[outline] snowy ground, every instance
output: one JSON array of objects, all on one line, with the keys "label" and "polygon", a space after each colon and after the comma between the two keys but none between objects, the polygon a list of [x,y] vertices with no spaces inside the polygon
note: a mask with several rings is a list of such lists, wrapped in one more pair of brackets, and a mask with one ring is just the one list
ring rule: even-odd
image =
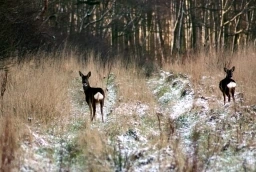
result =
[{"label": "snowy ground", "polygon": [[[115,120],[117,115],[125,115],[130,116],[136,114],[136,119],[127,122],[132,123],[133,127],[116,136],[114,140],[109,140],[108,144],[113,146],[122,158],[122,162],[113,164],[113,171],[177,171],[175,160],[175,150],[167,144],[160,147],[157,142],[153,142],[152,138],[160,138],[160,132],[156,121],[150,121],[148,115],[152,114],[151,110],[153,109],[165,119],[169,119],[174,122],[176,127],[175,131],[180,140],[182,149],[184,155],[189,157],[195,154],[193,146],[194,142],[191,137],[196,130],[201,133],[200,139],[196,141],[197,145],[202,145],[205,141],[203,136],[219,133],[219,135],[213,137],[220,139],[223,145],[217,145],[219,148],[229,144],[230,146],[216,153],[209,152],[205,152],[199,148],[199,153],[201,157],[205,157],[204,171],[240,171],[246,169],[250,171],[256,171],[256,146],[253,142],[255,133],[256,125],[249,123],[247,119],[243,119],[243,114],[248,115],[255,115],[256,110],[250,107],[243,107],[241,105],[235,113],[232,102],[224,106],[222,100],[218,99],[215,95],[205,96],[204,87],[212,79],[209,77],[202,77],[202,83],[197,90],[194,90],[189,77],[182,74],[174,74],[170,72],[160,71],[158,75],[150,78],[147,82],[153,96],[155,96],[157,101],[157,106],[152,108],[149,104],[136,101],[128,103],[117,103],[118,98],[113,76],[112,80],[107,87],[107,98],[104,109],[104,119],[105,123],[97,122],[91,126],[104,132],[104,127],[108,126],[111,122]],[[59,171],[59,169],[70,171],[76,171],[80,168],[75,164],[71,166],[64,163],[73,163],[64,159],[70,158],[68,148],[73,142],[76,132],[67,128],[64,135],[52,135],[50,129],[47,134],[43,134],[38,131],[33,129],[28,126],[32,136],[32,142],[21,144],[25,153],[23,157],[24,161],[20,171]],[[89,111],[88,107],[83,100],[83,91],[81,86],[74,80],[74,87],[71,91],[72,101],[72,110],[70,119],[63,121],[69,124],[64,126],[75,126],[79,125],[79,121],[89,115]],[[236,140],[234,133],[241,132],[240,141]],[[218,88],[214,85],[209,85],[213,90]],[[101,116],[97,113],[97,121],[100,121]],[[238,131],[239,125],[245,128]],[[70,166],[69,170],[61,167]],[[248,125],[241,124],[244,120]],[[244,112],[245,108],[249,112]]]}]

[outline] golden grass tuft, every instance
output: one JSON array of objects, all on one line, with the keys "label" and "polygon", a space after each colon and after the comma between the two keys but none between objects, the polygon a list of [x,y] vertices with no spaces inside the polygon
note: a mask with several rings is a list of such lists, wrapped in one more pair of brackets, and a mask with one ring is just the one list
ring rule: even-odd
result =
[{"label": "golden grass tuft", "polygon": [[5,115],[7,116],[1,116],[0,119],[0,159],[1,157],[0,166],[0,170],[3,171],[11,171],[18,168],[19,164],[21,160],[18,157],[20,156],[19,143],[21,140],[24,133],[22,134],[23,131],[22,126],[19,122],[17,118],[11,116]]},{"label": "golden grass tuft", "polygon": [[[38,120],[46,124],[56,118],[63,114],[68,113],[69,109],[68,97],[67,90],[69,86],[68,75],[59,70],[59,66],[55,64],[51,64],[51,62],[46,64],[32,65],[23,64],[15,65],[13,68],[9,70],[9,79],[7,87],[6,95],[4,97],[3,103],[6,104],[3,114],[12,114],[26,120],[30,118],[34,120]],[[47,65],[55,65],[57,66],[49,66]]]},{"label": "golden grass tuft", "polygon": [[110,154],[110,150],[108,146],[107,145],[107,139],[106,135],[98,130],[98,128],[91,128],[89,123],[88,121],[84,123],[89,127],[85,127],[79,131],[76,141],[77,143],[77,147],[81,152],[82,164],[81,164],[86,170],[87,171],[110,171],[110,164],[106,160],[109,154]]},{"label": "golden grass tuft", "polygon": [[147,83],[147,79],[145,75],[143,73],[138,67],[136,63],[131,64],[127,67],[124,66],[121,62],[119,62],[114,64],[113,68],[113,72],[116,77],[116,82],[118,89],[118,95],[120,99],[120,101],[125,102],[139,102],[148,104],[153,106],[155,104],[155,100],[151,93],[150,89],[148,87]]},{"label": "golden grass tuft", "polygon": [[242,50],[241,50],[235,54],[233,62],[230,66],[231,67],[234,65],[236,68],[234,72],[233,77],[237,83],[238,85],[237,89],[236,90],[242,93],[245,100],[245,104],[256,104],[256,82],[255,78],[256,74],[256,55],[255,51],[256,51],[254,46],[251,46]]}]

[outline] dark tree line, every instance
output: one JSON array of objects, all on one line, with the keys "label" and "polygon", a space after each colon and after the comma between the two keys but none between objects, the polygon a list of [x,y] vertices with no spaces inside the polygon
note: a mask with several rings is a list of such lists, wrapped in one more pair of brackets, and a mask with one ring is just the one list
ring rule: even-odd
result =
[{"label": "dark tree line", "polygon": [[197,51],[203,47],[210,51],[235,51],[240,47],[245,45],[255,40],[256,36],[256,0],[180,0],[178,1],[172,0],[63,0],[54,1],[42,0],[38,1],[26,0],[0,0],[0,57],[7,57],[16,54],[21,56],[29,52],[35,52],[42,50],[50,52],[60,50],[66,45],[78,48],[81,51],[93,50],[102,55],[103,57],[109,54],[123,54],[127,57],[132,56],[144,59],[147,58],[153,58],[162,61],[168,61],[174,59],[177,55],[193,51]]}]

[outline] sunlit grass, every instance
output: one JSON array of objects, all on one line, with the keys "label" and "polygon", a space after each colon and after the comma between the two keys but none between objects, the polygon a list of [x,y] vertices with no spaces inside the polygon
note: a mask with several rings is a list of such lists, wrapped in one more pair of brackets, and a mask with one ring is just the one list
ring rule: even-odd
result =
[{"label": "sunlit grass", "polygon": [[256,89],[255,85],[256,63],[256,58],[255,50],[254,46],[248,46],[247,48],[241,49],[234,53],[230,53],[226,52],[222,53],[212,52],[208,52],[202,51],[196,54],[190,54],[186,56],[182,62],[178,61],[173,63],[166,64],[162,67],[166,70],[170,70],[179,73],[184,73],[190,76],[193,83],[193,86],[196,90],[200,84],[202,77],[205,76],[210,77],[207,82],[208,82],[205,88],[209,95],[214,94],[221,98],[221,93],[218,87],[219,82],[225,77],[224,67],[230,68],[235,66],[236,68],[233,74],[233,79],[237,82],[237,86],[236,91],[241,93],[245,100],[245,104],[256,104]]}]

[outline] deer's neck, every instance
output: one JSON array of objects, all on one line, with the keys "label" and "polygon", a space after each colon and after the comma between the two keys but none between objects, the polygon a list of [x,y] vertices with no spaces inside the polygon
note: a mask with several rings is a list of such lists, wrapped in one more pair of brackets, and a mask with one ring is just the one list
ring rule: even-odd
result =
[{"label": "deer's neck", "polygon": [[91,88],[88,84],[87,86],[83,86],[83,88],[85,92],[91,89]]},{"label": "deer's neck", "polygon": [[226,76],[225,80],[226,79],[231,79],[233,77],[231,76]]}]

